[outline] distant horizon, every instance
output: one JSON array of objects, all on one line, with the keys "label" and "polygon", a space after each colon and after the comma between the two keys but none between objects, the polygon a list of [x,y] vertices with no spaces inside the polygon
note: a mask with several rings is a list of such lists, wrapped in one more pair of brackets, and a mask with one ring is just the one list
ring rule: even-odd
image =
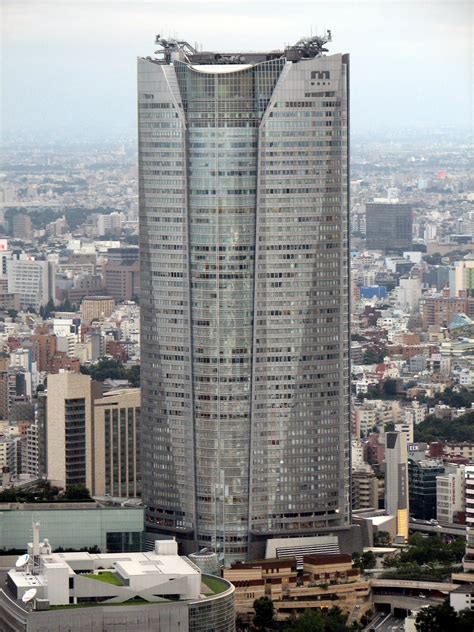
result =
[{"label": "distant horizon", "polygon": [[281,48],[305,36],[331,29],[333,40],[327,47],[330,55],[338,52],[349,53],[351,61],[351,129],[354,134],[392,130],[452,127],[472,131],[472,33],[470,29],[474,15],[473,3],[463,0],[334,0],[315,3],[297,0],[290,6],[281,0],[234,3],[229,0],[206,0],[196,3],[185,0],[176,0],[172,5],[140,0],[45,0],[4,0],[2,6],[2,134],[37,133],[60,135],[65,139],[83,134],[106,137],[118,130],[136,129],[136,58],[154,54],[154,35],[173,33],[193,43],[196,39],[208,50],[269,50]]},{"label": "distant horizon", "polygon": [[[56,128],[40,130],[26,129],[20,129],[2,130],[2,139],[5,150],[13,143],[18,146],[26,146],[44,148],[58,146],[78,145],[82,144],[99,147],[110,144],[131,143],[137,142],[137,130],[135,126],[121,127],[116,126],[112,128],[96,130],[89,129],[87,133],[76,130],[63,130]],[[353,142],[375,143],[379,142],[394,143],[404,142],[408,144],[428,143],[431,139],[448,143],[453,141],[465,140],[466,145],[472,141],[474,130],[469,126],[453,125],[421,126],[416,127],[412,126],[373,129],[351,130],[350,135]]]}]

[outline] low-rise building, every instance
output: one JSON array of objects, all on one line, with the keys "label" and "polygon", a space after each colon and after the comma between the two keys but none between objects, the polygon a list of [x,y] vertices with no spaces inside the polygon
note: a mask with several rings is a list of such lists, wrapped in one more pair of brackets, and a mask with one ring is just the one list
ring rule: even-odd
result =
[{"label": "low-rise building", "polygon": [[48,533],[55,547],[76,550],[97,547],[103,552],[141,551],[144,528],[144,508],[140,506],[105,506],[95,502],[63,502],[61,503],[0,503],[0,546],[3,550],[24,549],[26,543],[31,537],[31,526],[33,522],[40,522],[44,531]]},{"label": "low-rise building", "polygon": [[[22,566],[8,571],[6,587],[0,593],[0,619],[6,622],[7,630],[14,632],[27,629],[49,632],[95,630],[109,632],[134,629],[143,632],[187,630],[194,632],[235,632],[234,586],[223,578],[202,575],[200,569],[187,558],[177,555],[177,543],[173,540],[157,540],[153,551],[117,554],[53,553],[49,541],[39,542],[39,525],[33,527],[33,542],[28,545],[29,553],[22,558]],[[22,603],[30,597],[31,605],[27,610]]]},{"label": "low-rise building", "polygon": [[272,599],[277,619],[284,620],[292,613],[300,613],[309,608],[323,609],[338,605],[344,613],[357,612],[357,619],[370,609],[370,584],[361,578],[359,569],[353,568],[351,556],[346,554],[304,555],[302,572],[298,572],[296,559],[269,559],[246,563],[237,562],[224,571],[224,577],[234,584],[236,611],[246,621],[250,621],[254,613],[253,602],[260,597],[267,596]]},{"label": "low-rise building", "polygon": [[84,298],[81,305],[81,313],[83,321],[89,323],[94,320],[99,320],[102,318],[108,318],[113,313],[115,306],[115,301],[113,297],[109,296],[90,296]]},{"label": "low-rise building", "polygon": [[462,585],[450,592],[449,597],[449,601],[451,606],[458,612],[459,612],[465,609],[474,610],[474,583]]}]

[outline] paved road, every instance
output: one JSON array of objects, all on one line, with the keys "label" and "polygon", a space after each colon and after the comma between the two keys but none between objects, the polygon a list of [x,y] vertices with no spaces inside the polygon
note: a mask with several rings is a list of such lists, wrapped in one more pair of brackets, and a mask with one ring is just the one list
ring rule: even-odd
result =
[{"label": "paved road", "polygon": [[398,618],[391,616],[378,628],[376,628],[377,632],[398,632],[404,629],[404,618]]},{"label": "paved road", "polygon": [[375,627],[376,632],[399,632],[404,629],[404,618],[398,618],[390,615],[378,614],[366,628],[364,628],[364,632],[368,632]]},{"label": "paved road", "polygon": [[409,525],[409,529],[413,531],[418,531],[428,533],[454,535],[452,536],[463,537],[465,534],[465,530],[467,528],[463,525],[439,525],[432,525],[424,521],[418,521],[410,520]]}]

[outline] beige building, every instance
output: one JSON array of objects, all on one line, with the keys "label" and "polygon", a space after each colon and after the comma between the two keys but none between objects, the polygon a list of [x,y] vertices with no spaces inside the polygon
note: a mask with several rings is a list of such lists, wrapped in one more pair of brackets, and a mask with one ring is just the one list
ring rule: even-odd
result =
[{"label": "beige building", "polygon": [[141,492],[140,485],[140,388],[108,392],[101,398],[94,401],[94,469],[93,494],[99,496],[107,495],[125,497],[139,497]]},{"label": "beige building", "polygon": [[336,605],[353,620],[359,619],[371,606],[371,594],[369,582],[362,579],[359,569],[353,568],[351,556],[342,554],[317,554],[304,556],[302,574],[297,571],[296,559],[269,559],[246,563],[235,563],[224,570],[224,577],[235,586],[235,601],[236,611],[244,621],[250,621],[254,613],[253,602],[260,597],[267,596],[272,599],[277,620],[286,620],[292,612],[301,613],[307,608],[328,609]]},{"label": "beige building", "polygon": [[55,484],[64,488],[71,485],[80,484],[85,484],[88,489],[92,489],[93,462],[92,443],[93,413],[93,400],[102,395],[102,385],[91,380],[90,376],[77,373],[60,373],[48,375],[47,403],[46,408],[46,431],[47,477]]},{"label": "beige building", "polygon": [[115,299],[109,296],[90,296],[83,299],[81,306],[82,321],[89,322],[103,318],[108,318],[113,313],[115,306]]},{"label": "beige building", "polygon": [[356,510],[367,509],[378,509],[379,505],[378,500],[378,481],[373,472],[357,471],[353,471],[352,476],[352,508]]}]

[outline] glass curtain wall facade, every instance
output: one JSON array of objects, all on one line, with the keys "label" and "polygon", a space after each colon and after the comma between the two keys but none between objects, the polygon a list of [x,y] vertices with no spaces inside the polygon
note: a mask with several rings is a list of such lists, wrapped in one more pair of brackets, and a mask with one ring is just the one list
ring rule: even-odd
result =
[{"label": "glass curtain wall facade", "polygon": [[147,526],[177,535],[189,552],[203,546],[216,547],[225,561],[247,557],[250,541],[275,536],[317,533],[349,524],[349,504],[348,211],[348,56],[335,55],[291,62],[283,57],[255,64],[196,66],[178,60],[171,65],[148,59],[138,61],[142,355],[143,497],[148,506]]}]

